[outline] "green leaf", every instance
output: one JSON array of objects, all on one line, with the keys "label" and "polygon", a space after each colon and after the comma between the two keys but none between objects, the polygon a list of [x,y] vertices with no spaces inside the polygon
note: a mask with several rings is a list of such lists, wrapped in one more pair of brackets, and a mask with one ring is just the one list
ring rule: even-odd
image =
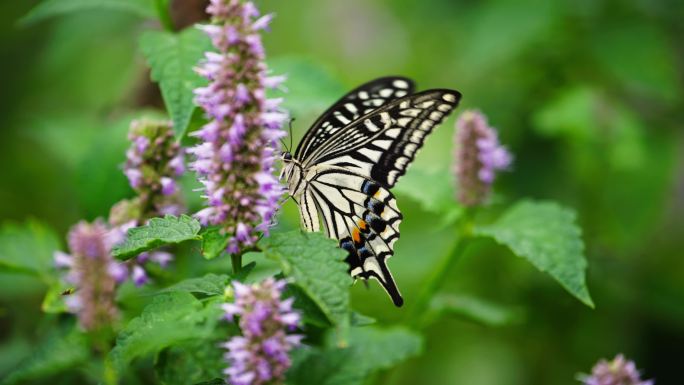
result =
[{"label": "green leaf", "polygon": [[184,342],[209,338],[215,327],[221,311],[216,301],[209,301],[205,305],[189,293],[180,291],[160,295],[155,297],[152,303],[145,307],[141,315],[131,320],[119,334],[117,338],[116,344],[107,357],[107,364],[106,375],[110,383],[114,382],[120,372],[135,358],[156,353],[167,347]]},{"label": "green leaf", "polygon": [[115,257],[124,260],[126,260],[142,252],[150,250],[164,245],[175,244],[189,240],[200,240],[199,232],[201,227],[198,221],[186,215],[182,215],[179,217],[168,215],[162,218],[151,218],[147,225],[130,229],[124,242],[118,245],[114,246],[112,252]]},{"label": "green leaf", "polygon": [[493,224],[476,227],[475,231],[477,235],[492,237],[499,243],[508,247],[517,255],[526,259],[541,271],[546,272],[559,282],[565,289],[589,307],[594,307],[585,282],[585,272],[587,265],[584,255],[584,244],[581,238],[581,231],[575,222],[576,216],[574,211],[562,207],[554,202],[521,201],[510,208]]},{"label": "green leaf", "polygon": [[224,385],[227,383],[221,378],[216,378],[208,381],[204,381],[199,383],[194,384],[197,385]]},{"label": "green leaf", "polygon": [[208,296],[223,295],[226,288],[230,280],[230,276],[224,274],[220,275],[210,273],[202,277],[186,279],[182,281],[161,290],[160,293],[168,292],[181,291],[191,293],[196,293],[203,294]]},{"label": "green leaf", "polygon": [[25,25],[31,24],[45,19],[50,17],[86,10],[94,10],[117,11],[126,12],[144,18],[156,18],[156,13],[152,0],[45,0],[36,6],[23,17],[19,21],[20,24]]},{"label": "green leaf", "polygon": [[[223,369],[227,366],[223,356],[225,351],[219,347],[221,341],[215,340],[210,341],[203,341],[186,345],[175,346],[165,350],[160,354],[155,366],[158,379],[164,385],[184,385],[200,383],[207,379],[221,377]],[[223,379],[221,383],[224,384]]]},{"label": "green leaf", "polygon": [[352,280],[347,271],[348,267],[344,260],[346,253],[338,247],[337,242],[328,238],[321,233],[303,233],[297,230],[285,233],[274,234],[262,242],[264,253],[267,257],[273,259],[279,263],[285,275],[294,278],[296,285],[316,304],[331,323],[337,325],[347,325],[349,320],[349,290]]},{"label": "green leaf", "polygon": [[195,107],[193,90],[206,84],[206,80],[195,73],[194,68],[203,57],[204,52],[211,50],[211,43],[206,34],[196,28],[189,28],[177,34],[160,31],[147,31],[140,38],[139,45],[151,68],[151,74],[152,80],[159,83],[166,107],[172,119],[177,138],[181,139],[185,134]]},{"label": "green leaf", "polygon": [[350,347],[354,350],[357,357],[355,364],[356,369],[369,373],[381,369],[388,369],[401,362],[422,352],[423,346],[422,337],[414,332],[401,327],[396,327],[384,329],[373,327],[351,328],[350,339]]},{"label": "green leaf", "polygon": [[61,247],[56,235],[46,226],[36,221],[30,220],[22,225],[7,223],[0,228],[0,272],[16,272],[39,276],[46,282],[53,282],[54,269],[53,252]]},{"label": "green leaf", "polygon": [[204,258],[210,260],[215,258],[222,254],[226,249],[229,237],[227,234],[222,234],[220,227],[207,227],[201,231],[202,241],[201,252]]},{"label": "green leaf", "polygon": [[90,355],[89,348],[86,337],[75,328],[77,327],[73,327],[68,332],[51,336],[38,348],[34,354],[21,364],[0,383],[6,385],[24,383],[48,377],[80,365],[87,361]]},{"label": "green leaf", "polygon": [[331,326],[331,323],[326,316],[318,306],[299,286],[293,285],[287,285],[283,293],[284,298],[294,297],[294,302],[293,306],[301,312],[303,322],[309,324],[322,328],[326,328]]},{"label": "green leaf", "polygon": [[350,329],[350,347],[326,350],[320,349],[302,349],[295,352],[293,367],[287,374],[288,382],[299,385],[362,385],[369,375],[376,371],[389,368],[405,360],[418,354],[422,351],[422,340],[420,336],[406,329],[400,328],[394,328],[385,330],[372,327]]},{"label": "green leaf", "polygon": [[431,301],[430,305],[431,317],[436,317],[442,315],[448,315],[461,317],[474,322],[489,326],[497,327],[519,322],[521,318],[519,311],[473,297],[461,295],[457,296],[449,294],[437,294]]},{"label": "green leaf", "polygon": [[351,326],[355,326],[357,327],[370,325],[374,324],[378,321],[377,320],[373,318],[354,311],[351,314],[351,323],[350,321]]},{"label": "green leaf", "polygon": [[452,173],[447,170],[426,170],[413,167],[400,180],[395,187],[393,191],[399,195],[404,195],[409,197],[420,203],[423,209],[429,212],[439,214],[442,219],[443,224],[452,223],[462,215],[463,209],[457,202],[455,196],[455,181],[453,180]]}]

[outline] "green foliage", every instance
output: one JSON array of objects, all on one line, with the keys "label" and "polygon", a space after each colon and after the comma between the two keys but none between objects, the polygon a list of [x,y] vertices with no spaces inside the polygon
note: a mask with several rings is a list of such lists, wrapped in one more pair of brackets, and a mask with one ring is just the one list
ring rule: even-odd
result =
[{"label": "green foliage", "polygon": [[303,233],[299,231],[274,234],[262,242],[265,255],[279,263],[285,275],[294,278],[296,284],[320,309],[330,322],[336,325],[346,325],[349,320],[349,288],[352,281],[347,271],[348,267],[344,260],[346,253],[338,247],[337,242],[328,238],[321,233]]},{"label": "green foliage", "polygon": [[117,338],[116,344],[107,357],[107,377],[110,383],[133,359],[156,353],[167,347],[194,340],[207,338],[213,333],[221,311],[216,301],[209,301],[203,304],[188,292],[177,291],[159,295],[145,308],[140,316],[131,320],[119,334]]},{"label": "green foliage", "polygon": [[2,385],[19,384],[34,380],[45,378],[50,376],[78,366],[89,360],[90,352],[86,337],[73,326],[68,330],[48,337],[37,349],[33,354],[1,382]]},{"label": "green foliage", "polygon": [[518,311],[471,296],[459,295],[445,294],[438,294],[432,298],[430,305],[431,316],[436,317],[444,315],[460,317],[468,320],[488,326],[497,327],[519,322],[521,317]]},{"label": "green foliage", "polygon": [[[215,340],[210,340],[172,347],[161,352],[155,364],[156,373],[159,380],[163,385],[184,385],[200,383],[205,380],[220,377],[226,366],[223,356],[224,352],[219,346],[221,341]],[[224,380],[220,380],[220,384],[224,384]]]},{"label": "green foliage", "polygon": [[199,232],[201,227],[198,221],[186,215],[182,215],[179,217],[168,215],[162,218],[152,218],[147,225],[129,229],[126,240],[122,243],[113,247],[112,253],[115,257],[123,260],[127,260],[138,254],[164,245],[175,244],[189,240],[200,240]]},{"label": "green foliage", "polygon": [[230,276],[224,274],[218,275],[210,273],[202,277],[185,279],[160,291],[161,293],[168,292],[174,292],[179,291],[198,294],[202,294],[208,296],[223,295],[227,286],[230,281]]},{"label": "green foliage", "polygon": [[222,234],[221,228],[212,226],[203,229],[201,233],[202,239],[202,254],[206,259],[210,260],[215,258],[222,254],[226,249],[228,243],[229,237],[227,234]]},{"label": "green foliage", "polygon": [[294,385],[362,385],[367,377],[378,370],[387,369],[405,360],[418,354],[422,351],[422,337],[406,329],[400,328],[381,329],[372,327],[352,328],[350,332],[349,348],[321,349],[316,348],[302,349],[296,352],[293,367],[288,373],[288,381]]},{"label": "green foliage", "polygon": [[575,223],[576,214],[572,210],[564,208],[553,202],[521,201],[511,207],[494,224],[479,226],[474,230],[476,234],[493,238],[499,243],[508,247],[517,255],[526,259],[541,271],[546,272],[559,282],[565,289],[585,304],[593,308],[594,306],[585,283],[585,272],[587,265],[584,255],[584,246],[581,236],[581,230]]},{"label": "green foliage", "polygon": [[37,221],[29,220],[22,225],[6,223],[0,229],[0,272],[13,272],[29,274],[40,277],[46,282],[52,281],[54,273],[54,267],[53,252],[61,248],[57,237],[49,228]]},{"label": "green foliage", "polygon": [[203,57],[204,52],[211,50],[211,43],[206,34],[196,28],[189,28],[177,34],[160,31],[147,31],[139,39],[140,48],[150,65],[152,80],[159,83],[165,104],[173,122],[173,127],[177,137],[182,138],[185,134],[189,123],[195,109],[193,90],[205,84],[207,81],[194,72],[194,68]]},{"label": "green foliage", "polygon": [[126,12],[144,18],[154,18],[156,14],[153,4],[153,0],[44,0],[35,7],[18,22],[24,25],[28,25],[51,17],[79,11],[88,10],[119,11]]},{"label": "green foliage", "polygon": [[416,201],[427,211],[440,215],[443,224],[452,223],[462,215],[463,208],[456,201],[456,197],[454,191],[455,182],[449,171],[445,170],[434,170],[430,171],[418,168],[411,168],[400,180],[393,190],[397,194],[410,197]]},{"label": "green foliage", "polygon": [[281,56],[269,60],[268,64],[274,73],[287,74],[288,78],[286,85],[289,91],[284,101],[285,107],[291,111],[292,116],[298,117],[322,113],[326,109],[346,91],[342,84],[324,67],[315,64],[315,61],[293,56]]}]

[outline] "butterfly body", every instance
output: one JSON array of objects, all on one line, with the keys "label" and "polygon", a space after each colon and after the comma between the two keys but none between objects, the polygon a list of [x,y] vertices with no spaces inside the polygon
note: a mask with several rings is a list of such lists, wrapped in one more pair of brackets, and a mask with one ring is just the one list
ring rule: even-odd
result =
[{"label": "butterfly body", "polygon": [[399,239],[399,227],[402,217],[390,189],[404,173],[431,130],[445,118],[458,103],[461,94],[452,90],[430,90],[413,94],[413,84],[409,79],[400,77],[387,77],[374,80],[355,89],[338,101],[315,122],[299,144],[294,154],[284,153],[282,157],[284,164],[280,177],[287,183],[289,193],[298,202],[302,226],[308,231],[320,231],[322,226],[329,237],[339,240],[340,246],[348,252],[347,260],[352,277],[378,280],[397,306],[402,306],[403,300],[385,261],[393,254],[394,243]]}]

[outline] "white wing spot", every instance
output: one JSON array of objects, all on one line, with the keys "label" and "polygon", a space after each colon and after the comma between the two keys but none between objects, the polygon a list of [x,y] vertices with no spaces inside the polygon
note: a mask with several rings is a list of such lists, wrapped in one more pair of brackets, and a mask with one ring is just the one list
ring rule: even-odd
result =
[{"label": "white wing spot", "polygon": [[373,144],[385,150],[389,149],[390,145],[391,147],[392,141],[390,140],[377,140],[373,142]]},{"label": "white wing spot", "polygon": [[407,95],[407,91],[401,90],[399,90],[395,92],[396,97],[402,97],[406,95]]},{"label": "white wing spot", "polygon": [[421,110],[416,108],[410,108],[412,109],[407,109],[400,111],[400,114],[404,116],[416,117],[420,114]]},{"label": "white wing spot", "polygon": [[438,111],[433,111],[430,115],[430,119],[435,120],[433,121],[437,121],[439,120],[443,117],[443,113]]},{"label": "white wing spot", "polygon": [[369,98],[369,96],[367,92],[365,91],[361,91],[358,93],[358,97],[361,99],[365,99],[364,100]]},{"label": "white wing spot", "polygon": [[380,114],[380,118],[384,125],[383,129],[387,129],[392,123],[392,119],[388,112],[383,112]]},{"label": "white wing spot", "polygon": [[442,104],[437,107],[439,111],[446,112],[450,111],[453,108],[450,105],[446,104]]},{"label": "white wing spot", "polygon": [[367,157],[374,162],[377,162],[382,154],[380,151],[377,151],[365,148],[363,148],[358,150],[359,152],[360,153]]},{"label": "white wing spot", "polygon": [[444,94],[442,98],[446,101],[449,102],[455,102],[456,99],[454,94]]},{"label": "white wing spot", "polygon": [[385,98],[389,97],[393,94],[393,90],[388,88],[378,91],[380,96]]},{"label": "white wing spot", "polygon": [[373,123],[370,119],[365,119],[364,122],[364,124],[368,130],[372,132],[376,132],[380,130],[380,128]]},{"label": "white wing spot", "polygon": [[346,124],[350,123],[350,120],[345,117],[340,113],[337,110],[334,115],[341,123]]},{"label": "white wing spot", "polygon": [[409,85],[408,84],[406,81],[402,80],[396,80],[393,82],[393,86],[397,88],[403,89],[407,89]]},{"label": "white wing spot", "polygon": [[402,118],[399,118],[397,121],[398,124],[402,127],[406,127],[412,120],[412,118],[406,117]]},{"label": "white wing spot", "polygon": [[347,110],[352,113],[356,113],[358,111],[356,107],[353,103],[347,103],[344,105]]},{"label": "white wing spot", "polygon": [[401,131],[401,129],[397,128],[393,128],[386,131],[385,130],[385,134],[391,138],[397,138]]}]

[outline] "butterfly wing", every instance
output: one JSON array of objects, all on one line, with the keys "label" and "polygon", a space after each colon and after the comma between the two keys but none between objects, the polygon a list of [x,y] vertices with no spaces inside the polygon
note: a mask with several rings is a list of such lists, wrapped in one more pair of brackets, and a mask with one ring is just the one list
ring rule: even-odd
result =
[{"label": "butterfly wing", "polygon": [[399,226],[402,216],[390,191],[379,184],[365,177],[346,170],[332,167],[318,167],[316,171],[316,175],[308,184],[305,194],[315,202],[317,211],[321,214],[323,225],[327,235],[340,241],[340,246],[348,252],[347,260],[352,276],[367,279],[372,278],[377,279],[388,293],[396,306],[402,306],[403,300],[385,261],[392,256],[394,244],[399,237]]},{"label": "butterfly wing", "polygon": [[315,150],[304,162],[304,167],[315,165],[327,165],[347,169],[380,183],[384,187],[391,188],[404,173],[423,144],[425,139],[435,126],[441,123],[457,105],[461,96],[457,91],[436,89],[422,92],[392,101],[358,120],[341,131],[334,134]]},{"label": "butterfly wing", "polygon": [[400,234],[399,227],[402,217],[390,190],[412,161],[427,136],[457,105],[461,96],[456,90],[431,90],[394,99],[385,98],[364,115],[346,115],[341,109],[353,111],[346,100],[355,100],[351,95],[359,95],[358,100],[370,100],[371,95],[389,94],[381,88],[371,94],[367,89],[372,82],[350,93],[333,107],[312,127],[298,147],[295,158],[300,160],[309,177],[303,196],[304,204],[300,206],[304,228],[314,232],[320,225],[317,213],[321,215],[323,226],[328,236],[339,240],[341,247],[348,251],[347,259],[352,276],[377,279],[388,293],[396,306],[402,306],[403,300],[387,266],[387,259],[393,255],[393,247]]},{"label": "butterfly wing", "polygon": [[319,146],[324,143],[335,133],[360,117],[380,107],[393,100],[414,93],[414,84],[410,79],[402,77],[383,77],[361,85],[344,96],[320,116],[308,131],[297,147],[294,155],[296,159],[304,160]]}]

